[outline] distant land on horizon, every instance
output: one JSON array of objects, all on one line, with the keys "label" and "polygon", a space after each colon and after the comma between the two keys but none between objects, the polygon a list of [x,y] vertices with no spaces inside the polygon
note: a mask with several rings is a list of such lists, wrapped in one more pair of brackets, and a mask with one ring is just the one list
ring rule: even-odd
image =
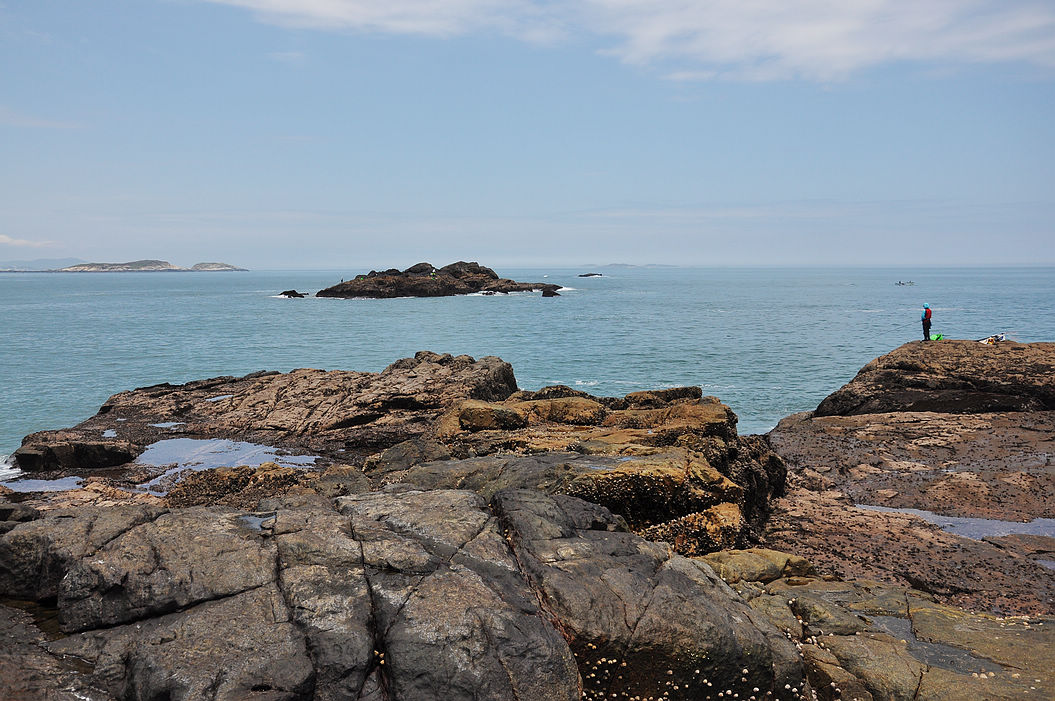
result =
[{"label": "distant land on horizon", "polygon": [[685,267],[683,266],[668,264],[657,264],[655,263],[647,264],[608,263],[610,264],[585,266],[585,267],[626,269],[635,268],[651,269],[660,268],[674,268]]},{"label": "distant land on horizon", "polygon": [[[42,259],[35,261],[15,261],[10,264],[0,263],[0,272],[201,272],[246,271],[247,269],[220,262],[198,262],[189,268],[176,266],[167,261],[152,259],[148,259],[119,263],[91,263],[72,259],[72,265],[69,259]],[[40,263],[42,267],[28,267]]]},{"label": "distant land on horizon", "polygon": [[46,258],[27,260],[20,260],[0,261],[0,271],[7,272],[15,271],[20,272],[35,272],[60,269],[66,267],[86,263],[83,259],[70,257],[68,258]]}]

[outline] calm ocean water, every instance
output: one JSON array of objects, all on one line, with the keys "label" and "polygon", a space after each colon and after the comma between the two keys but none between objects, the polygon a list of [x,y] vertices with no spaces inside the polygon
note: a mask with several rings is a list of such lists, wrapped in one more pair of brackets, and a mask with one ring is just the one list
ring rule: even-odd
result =
[{"label": "calm ocean water", "polygon": [[312,293],[365,270],[221,273],[0,274],[0,320],[5,338],[0,346],[0,459],[13,451],[28,432],[73,425],[91,416],[112,393],[149,384],[304,367],[376,371],[419,350],[499,356],[512,364],[521,389],[562,383],[600,395],[620,395],[642,389],[692,384],[728,403],[740,418],[740,433],[766,432],[784,415],[813,408],[871,359],[921,335],[919,308],[926,301],[934,308],[934,329],[952,338],[981,338],[1001,331],[1020,341],[1055,341],[1055,268],[867,269],[600,269],[604,277],[578,278],[590,269],[502,269],[498,273],[519,280],[555,282],[567,287],[560,298],[544,299],[538,294],[385,300],[279,299],[273,295],[290,288]]}]

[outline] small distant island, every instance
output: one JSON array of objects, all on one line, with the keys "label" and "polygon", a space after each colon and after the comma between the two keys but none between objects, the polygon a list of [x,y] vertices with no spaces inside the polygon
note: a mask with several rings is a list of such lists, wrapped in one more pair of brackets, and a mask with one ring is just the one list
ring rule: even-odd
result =
[{"label": "small distant island", "polygon": [[476,262],[459,261],[438,269],[428,262],[419,263],[403,271],[394,268],[382,271],[371,271],[317,292],[315,297],[362,298],[430,297],[452,296],[477,293],[488,294],[504,294],[516,292],[541,291],[544,297],[559,296],[560,285],[548,283],[527,283],[499,277],[495,271]]},{"label": "small distant island", "polygon": [[190,272],[245,271],[246,269],[219,262],[208,262],[198,263],[188,268],[173,265],[167,261],[149,259],[120,263],[86,263],[73,265],[48,272]]}]

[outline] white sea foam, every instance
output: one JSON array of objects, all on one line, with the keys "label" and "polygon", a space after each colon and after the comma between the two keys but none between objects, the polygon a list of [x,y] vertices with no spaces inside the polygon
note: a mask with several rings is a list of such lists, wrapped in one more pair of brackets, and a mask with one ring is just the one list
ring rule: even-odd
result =
[{"label": "white sea foam", "polygon": [[574,385],[581,386],[595,386],[599,384],[599,381],[593,380],[576,380]]},{"label": "white sea foam", "polygon": [[22,474],[21,470],[14,466],[12,458],[6,455],[0,455],[0,481],[3,481],[15,478]]},{"label": "white sea foam", "polygon": [[576,291],[578,288],[563,286],[558,289],[559,292],[572,291]]}]

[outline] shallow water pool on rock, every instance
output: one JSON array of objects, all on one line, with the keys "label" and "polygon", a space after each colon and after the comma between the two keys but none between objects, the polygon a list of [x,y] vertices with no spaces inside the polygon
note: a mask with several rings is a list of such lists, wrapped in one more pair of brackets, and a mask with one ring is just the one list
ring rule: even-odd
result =
[{"label": "shallow water pool on rock", "polygon": [[15,492],[38,492],[65,491],[78,488],[81,484],[83,480],[79,477],[66,477],[53,480],[27,479],[17,479],[7,482],[0,482],[5,487]]},{"label": "shallow water pool on rock", "polygon": [[158,489],[159,484],[171,482],[170,477],[184,470],[198,471],[220,467],[243,466],[253,467],[270,462],[286,467],[304,467],[313,466],[318,458],[312,455],[292,455],[271,446],[224,439],[203,439],[178,438],[159,441],[150,445],[135,461],[139,465],[154,467],[168,467],[165,472],[142,485],[148,492],[160,494],[167,490]]},{"label": "shallow water pool on rock", "polygon": [[870,616],[870,620],[877,629],[903,640],[907,643],[909,653],[920,662],[965,674],[985,672],[999,672],[1003,669],[1000,665],[990,660],[975,655],[963,649],[944,644],[919,640],[913,631],[911,620],[888,616]]},{"label": "shallow water pool on rock", "polygon": [[908,508],[895,508],[872,505],[857,504],[858,508],[875,511],[912,514],[938,526],[943,530],[952,534],[976,540],[1018,534],[1035,535],[1055,537],[1055,518],[1038,518],[1028,522],[1020,522],[978,518],[946,516],[923,510]]}]

